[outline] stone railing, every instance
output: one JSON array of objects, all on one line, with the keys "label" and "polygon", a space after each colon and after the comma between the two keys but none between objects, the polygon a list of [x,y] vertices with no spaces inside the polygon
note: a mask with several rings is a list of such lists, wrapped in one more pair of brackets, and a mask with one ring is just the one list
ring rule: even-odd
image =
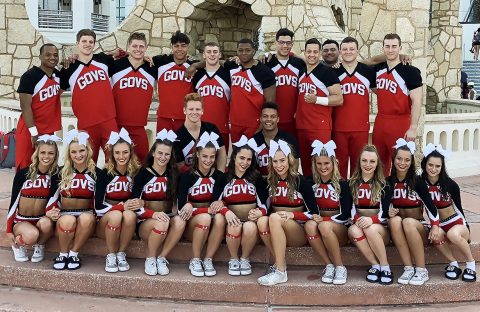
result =
[{"label": "stone railing", "polygon": [[[452,152],[451,157],[447,159],[447,166],[449,174],[453,177],[475,175],[480,173],[480,152],[479,148],[480,132],[480,112],[456,114],[426,114],[422,141],[424,145],[429,143],[440,144]],[[16,126],[20,113],[20,108],[17,100],[5,99],[0,98],[0,131],[9,131]],[[64,133],[76,127],[76,119],[73,114],[70,104],[70,97],[66,93],[62,98],[62,130],[56,134],[62,138]],[[150,142],[153,142],[156,126],[155,111],[151,110],[149,115],[147,127],[147,134]],[[464,111],[473,101],[458,100],[459,104],[465,102],[462,107]],[[450,100],[448,105],[457,105],[454,100]],[[370,115],[370,120],[373,127],[374,115]],[[103,163],[103,156],[101,152],[99,164]],[[61,156],[64,152],[60,146]],[[152,107],[156,106],[156,103],[152,103]]]},{"label": "stone railing", "polygon": [[467,113],[469,113],[480,112],[480,101],[475,100],[457,99],[448,99],[446,103],[446,109],[448,114]]}]

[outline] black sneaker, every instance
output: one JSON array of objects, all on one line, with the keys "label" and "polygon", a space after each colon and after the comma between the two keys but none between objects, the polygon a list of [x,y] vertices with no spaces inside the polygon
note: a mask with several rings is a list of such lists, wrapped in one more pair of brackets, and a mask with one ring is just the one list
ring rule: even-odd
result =
[{"label": "black sneaker", "polygon": [[56,270],[63,270],[66,268],[68,259],[66,256],[58,256],[54,259],[54,263],[53,268]]},{"label": "black sneaker", "polygon": [[67,269],[70,270],[75,270],[80,268],[81,267],[81,263],[79,258],[76,256],[69,256],[67,262]]}]

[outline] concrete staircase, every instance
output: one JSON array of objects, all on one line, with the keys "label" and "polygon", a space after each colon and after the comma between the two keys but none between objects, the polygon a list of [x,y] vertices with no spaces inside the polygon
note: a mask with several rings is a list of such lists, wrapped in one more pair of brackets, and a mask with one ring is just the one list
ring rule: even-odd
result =
[{"label": "concrete staircase", "polygon": [[467,73],[468,77],[468,82],[474,82],[475,84],[475,90],[477,91],[477,95],[480,95],[480,61],[463,61],[463,65],[462,69]]}]

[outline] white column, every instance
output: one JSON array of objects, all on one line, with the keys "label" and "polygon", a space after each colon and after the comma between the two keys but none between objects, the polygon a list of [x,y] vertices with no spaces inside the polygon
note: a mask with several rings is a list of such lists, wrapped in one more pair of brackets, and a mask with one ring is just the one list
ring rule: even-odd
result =
[{"label": "white column", "polygon": [[81,29],[91,29],[91,14],[93,11],[93,0],[72,0],[73,22],[73,26],[74,32],[78,32]]}]

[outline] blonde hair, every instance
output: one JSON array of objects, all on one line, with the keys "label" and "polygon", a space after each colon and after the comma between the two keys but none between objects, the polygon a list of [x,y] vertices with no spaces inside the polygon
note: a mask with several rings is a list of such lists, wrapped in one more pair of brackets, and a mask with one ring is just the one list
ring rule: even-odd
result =
[{"label": "blonde hair", "polygon": [[[78,143],[78,139],[74,139],[68,146],[64,158],[64,165],[60,173],[61,179],[59,185],[60,189],[65,190],[70,189],[72,176],[74,172],[74,165],[71,159],[70,154],[70,147],[72,143]],[[93,154],[93,150],[92,149],[89,140],[86,144],[87,156],[86,160],[87,166],[87,171],[91,174],[94,179],[96,179],[96,167],[95,163],[92,158]]]},{"label": "blonde hair", "polygon": [[358,204],[358,193],[360,184],[363,182],[361,168],[361,157],[364,152],[372,152],[376,154],[377,160],[377,166],[374,172],[374,175],[372,179],[371,186],[372,195],[370,201],[372,205],[381,200],[382,193],[384,188],[386,184],[383,165],[381,162],[378,152],[375,146],[368,143],[362,150],[356,164],[355,170],[349,182],[349,184],[354,202],[356,204]]},{"label": "blonde hair", "polygon": [[[293,201],[295,192],[297,188],[299,179],[299,174],[297,170],[295,170],[295,159],[291,152],[287,157],[289,168],[287,174],[286,181],[288,186],[288,190],[287,194],[290,201]],[[269,194],[273,199],[276,195],[276,189],[278,185],[280,177],[276,172],[273,167],[273,158],[269,156],[268,170],[267,181],[269,189]],[[292,146],[289,144],[290,149],[293,150]]]},{"label": "blonde hair", "polygon": [[34,153],[32,154],[31,161],[27,175],[30,180],[33,181],[36,179],[38,173],[39,157],[39,151],[41,146],[46,145],[55,146],[55,158],[53,162],[48,171],[48,175],[52,176],[58,172],[58,164],[59,152],[57,144],[53,141],[49,141],[45,142],[41,141],[37,143]]},{"label": "blonde hair", "polygon": [[331,182],[337,195],[340,196],[341,191],[340,182],[342,179],[338,166],[338,160],[337,160],[335,155],[330,156],[329,157],[327,152],[324,147],[320,152],[320,153],[321,154],[312,156],[311,160],[312,162],[312,171],[313,179],[315,184],[319,184],[322,182],[321,177],[317,170],[316,165],[316,158],[321,156],[325,156],[329,158],[333,165],[333,169],[332,173]]},{"label": "blonde hair", "polygon": [[108,153],[108,160],[105,166],[108,175],[114,175],[114,171],[116,168],[116,162],[114,158],[114,147],[118,144],[124,143],[128,145],[130,153],[130,157],[127,166],[127,175],[133,178],[138,172],[141,166],[135,153],[133,144],[130,144],[123,139],[119,139],[114,145],[109,146]]}]

